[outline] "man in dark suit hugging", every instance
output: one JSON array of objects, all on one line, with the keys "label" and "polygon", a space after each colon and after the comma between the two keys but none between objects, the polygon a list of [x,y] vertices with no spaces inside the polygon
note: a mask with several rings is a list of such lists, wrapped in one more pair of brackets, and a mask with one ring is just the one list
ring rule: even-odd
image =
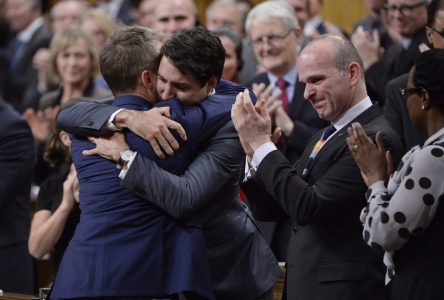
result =
[{"label": "man in dark suit hugging", "polygon": [[293,226],[288,250],[287,289],[288,299],[342,299],[385,299],[384,274],[380,253],[367,246],[361,236],[362,227],[359,223],[359,212],[366,205],[365,196],[366,187],[347,147],[346,138],[347,128],[355,122],[363,123],[367,134],[374,136],[377,131],[381,131],[396,163],[399,159],[402,148],[401,143],[382,116],[378,104],[373,104],[366,92],[362,62],[354,47],[346,39],[336,36],[324,35],[314,39],[302,52],[297,61],[300,82],[305,85],[304,97],[311,103],[321,118],[329,121],[331,125],[315,134],[308,143],[298,163],[293,167],[270,141],[271,128],[270,119],[264,101],[259,101],[254,108],[246,93],[239,96],[232,110],[232,118],[248,158],[244,188],[256,217],[263,220],[275,220],[286,214],[292,218]]}]

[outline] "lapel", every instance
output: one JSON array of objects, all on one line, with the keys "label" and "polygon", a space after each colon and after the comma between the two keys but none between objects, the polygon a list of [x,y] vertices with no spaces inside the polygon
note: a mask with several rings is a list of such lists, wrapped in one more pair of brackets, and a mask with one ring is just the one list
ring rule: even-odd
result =
[{"label": "lapel", "polygon": [[[340,158],[344,150],[348,151],[346,141],[348,135],[347,128],[350,127],[351,123],[358,122],[362,124],[363,126],[382,114],[381,110],[378,104],[376,103],[366,110],[345,126],[329,139],[323,146],[314,159],[310,169],[307,171],[306,182],[310,181],[310,175],[314,173],[318,174],[322,174],[336,161]],[[297,166],[297,174],[301,175],[304,167],[313,148],[319,139],[323,131],[323,128],[314,135],[305,149]]]},{"label": "lapel", "polygon": [[296,83],[294,91],[291,102],[290,107],[289,115],[291,119],[296,120],[300,120],[304,119],[303,116],[306,112],[307,113],[306,109],[307,105],[314,110],[309,102],[305,100],[304,95],[304,91],[305,87],[296,79]]}]

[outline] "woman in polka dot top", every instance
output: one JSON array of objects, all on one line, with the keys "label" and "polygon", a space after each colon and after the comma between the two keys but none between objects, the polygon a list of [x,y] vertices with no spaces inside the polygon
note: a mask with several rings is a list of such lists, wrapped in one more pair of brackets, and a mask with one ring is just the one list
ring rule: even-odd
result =
[{"label": "woman in polka dot top", "polygon": [[402,97],[406,103],[413,126],[426,128],[429,137],[422,146],[416,146],[406,153],[396,171],[392,175],[390,156],[383,147],[381,134],[377,134],[375,142],[368,138],[360,125],[356,123],[349,130],[348,145],[366,183],[369,187],[366,195],[368,204],[361,213],[360,219],[364,226],[363,235],[369,246],[385,250],[384,262],[387,267],[386,283],[389,283],[391,299],[444,299],[444,283],[442,277],[444,269],[444,207],[439,203],[444,201],[444,69],[444,49],[433,49],[419,55],[409,75],[407,87],[400,90]]}]

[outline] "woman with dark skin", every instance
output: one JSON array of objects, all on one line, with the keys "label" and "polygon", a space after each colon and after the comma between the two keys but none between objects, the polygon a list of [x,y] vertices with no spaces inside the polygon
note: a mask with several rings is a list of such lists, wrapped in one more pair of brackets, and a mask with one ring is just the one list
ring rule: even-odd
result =
[{"label": "woman with dark skin", "polygon": [[366,135],[360,124],[355,123],[349,130],[348,146],[368,187],[367,195],[367,207],[363,209],[360,219],[364,226],[363,237],[370,246],[386,250],[384,261],[387,267],[386,283],[391,282],[391,299],[444,299],[444,287],[441,281],[441,274],[444,267],[444,258],[442,254],[444,250],[444,209],[439,205],[444,199],[444,183],[442,177],[444,167],[444,49],[432,49],[419,55],[409,75],[407,87],[400,90],[402,96],[407,105],[410,118],[414,126],[425,128],[429,137],[424,144],[413,147],[403,158],[397,170],[392,175],[390,154],[383,146],[381,134],[377,133],[375,142]]}]

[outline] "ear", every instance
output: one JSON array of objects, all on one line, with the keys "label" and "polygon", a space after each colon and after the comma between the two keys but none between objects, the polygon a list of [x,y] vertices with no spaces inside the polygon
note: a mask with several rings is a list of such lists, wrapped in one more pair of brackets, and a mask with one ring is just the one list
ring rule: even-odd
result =
[{"label": "ear", "polygon": [[298,43],[299,43],[300,40],[302,35],[302,30],[299,28],[297,28],[293,30],[294,33]]},{"label": "ear", "polygon": [[430,44],[433,45],[433,41],[432,36],[433,33],[430,27],[426,26],[426,28],[425,29],[427,38]]},{"label": "ear", "polygon": [[218,82],[218,80],[214,76],[208,81],[207,86],[207,95],[211,95],[210,94],[216,86]]},{"label": "ear", "polygon": [[430,96],[427,90],[423,89],[422,88],[421,94],[422,106],[422,110],[426,110],[425,111],[429,109],[431,105]]},{"label": "ear", "polygon": [[155,77],[152,71],[146,70],[144,70],[141,75],[141,79],[142,83],[143,84],[145,88],[150,89],[154,83]]},{"label": "ear", "polygon": [[59,133],[59,137],[62,142],[65,146],[69,148],[71,145],[71,141],[68,133],[62,130]]},{"label": "ear", "polygon": [[348,66],[347,75],[349,77],[350,83],[353,86],[357,84],[361,78],[362,72],[361,68],[358,63],[354,62],[353,62]]}]

